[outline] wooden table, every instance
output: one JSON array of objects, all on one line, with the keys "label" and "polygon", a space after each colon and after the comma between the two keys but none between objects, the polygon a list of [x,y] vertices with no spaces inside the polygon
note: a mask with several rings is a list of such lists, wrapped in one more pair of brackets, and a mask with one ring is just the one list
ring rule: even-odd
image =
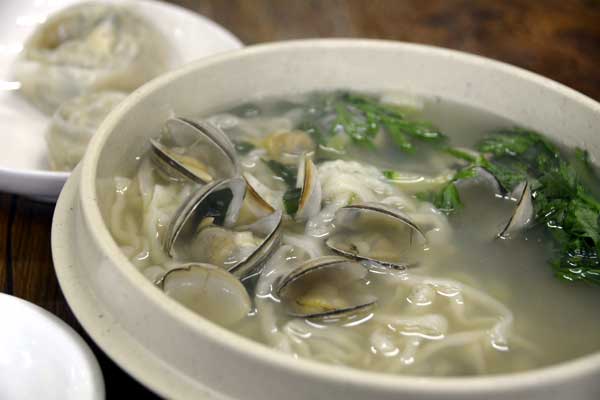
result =
[{"label": "wooden table", "polygon": [[[431,44],[475,53],[517,65],[557,80],[600,101],[600,0],[480,0],[476,1],[462,0],[217,0],[174,0],[174,2],[211,18],[231,31],[247,44],[296,38],[323,37],[357,37],[380,38]],[[131,378],[102,353],[87,336],[70,311],[57,283],[52,264],[50,248],[50,234],[53,206],[13,195],[0,193],[0,290],[31,301],[58,315],[83,335],[95,352],[103,369],[108,399],[126,393],[151,398],[156,397]]]}]

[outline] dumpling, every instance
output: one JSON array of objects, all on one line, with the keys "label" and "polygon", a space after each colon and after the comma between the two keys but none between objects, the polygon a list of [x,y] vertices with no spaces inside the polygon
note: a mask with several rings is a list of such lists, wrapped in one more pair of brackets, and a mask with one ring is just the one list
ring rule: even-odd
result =
[{"label": "dumpling", "polygon": [[52,16],[32,34],[26,43],[22,56],[15,65],[15,77],[21,84],[21,91],[24,96],[44,112],[51,114],[65,101],[91,91],[104,90],[131,91],[167,69],[167,43],[160,33],[141,17],[124,7],[108,4],[85,3],[70,7]]},{"label": "dumpling", "polygon": [[94,133],[105,118],[127,95],[121,92],[111,91],[102,91],[86,94],[72,99],[62,104],[55,113],[47,130],[46,137],[50,167],[55,170],[72,170],[84,155],[88,143]]}]

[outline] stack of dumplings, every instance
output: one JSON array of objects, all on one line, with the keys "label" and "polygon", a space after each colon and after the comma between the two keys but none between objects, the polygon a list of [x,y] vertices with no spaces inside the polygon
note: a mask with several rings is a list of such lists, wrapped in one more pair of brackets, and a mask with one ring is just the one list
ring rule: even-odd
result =
[{"label": "stack of dumplings", "polygon": [[42,112],[53,116],[46,135],[48,147],[50,167],[56,170],[70,170],[75,167],[83,155],[88,142],[106,115],[130,92],[167,69],[167,43],[160,33],[145,20],[125,7],[111,4],[83,3],[65,9],[52,16],[33,33],[26,43],[22,55],[15,65],[15,77],[21,84],[21,94]]}]

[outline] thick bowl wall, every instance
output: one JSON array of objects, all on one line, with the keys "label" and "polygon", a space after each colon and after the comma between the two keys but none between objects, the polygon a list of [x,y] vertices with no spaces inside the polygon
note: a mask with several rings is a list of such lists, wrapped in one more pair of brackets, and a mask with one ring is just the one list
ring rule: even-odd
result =
[{"label": "thick bowl wall", "polygon": [[[431,47],[390,42],[347,40],[319,40],[291,42],[257,46],[200,61],[156,79],[131,95],[105,122],[91,143],[82,167],[79,183],[75,252],[79,255],[79,267],[86,272],[88,289],[143,351],[151,352],[157,363],[171,370],[191,387],[206,385],[227,396],[246,399],[284,398],[288,400],[311,398],[378,399],[498,399],[502,398],[525,399],[598,398],[600,390],[595,382],[600,376],[600,355],[594,355],[552,367],[519,374],[473,378],[419,378],[374,374],[292,358],[224,330],[197,316],[165,296],[148,282],[122,254],[108,232],[104,218],[112,201],[109,188],[113,176],[127,174],[135,164],[135,157],[147,150],[147,139],[158,134],[159,127],[169,116],[208,113],[251,98],[300,92],[345,88],[360,90],[401,90],[458,101],[494,112],[524,125],[544,132],[559,142],[587,147],[594,159],[600,155],[600,104],[559,84],[525,71],[483,58]],[[132,368],[129,372],[166,396],[174,382],[147,381],[143,370]],[[108,347],[107,352],[122,362],[127,358],[114,355]]]}]

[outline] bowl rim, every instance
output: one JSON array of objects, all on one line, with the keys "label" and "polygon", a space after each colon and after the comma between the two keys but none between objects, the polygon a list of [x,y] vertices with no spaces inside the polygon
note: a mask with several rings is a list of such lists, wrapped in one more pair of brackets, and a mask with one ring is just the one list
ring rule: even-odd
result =
[{"label": "bowl rim", "polygon": [[92,139],[82,163],[79,191],[81,211],[86,225],[93,230],[92,241],[132,285],[136,287],[159,308],[183,325],[234,353],[251,357],[257,362],[271,364],[292,374],[299,374],[312,379],[323,379],[343,385],[352,384],[387,390],[399,393],[409,391],[416,393],[445,394],[506,392],[560,384],[573,378],[600,372],[600,351],[560,363],[522,372],[464,377],[441,377],[398,375],[366,371],[342,366],[330,365],[307,359],[298,359],[223,328],[194,313],[162,293],[138,271],[119,249],[103,220],[97,201],[96,186],[96,174],[100,154],[110,134],[121,118],[142,99],[173,81],[203,68],[253,55],[306,48],[347,49],[370,47],[375,51],[400,51],[432,54],[442,59],[452,58],[464,63],[515,76],[532,82],[547,89],[559,92],[584,107],[600,114],[600,103],[564,85],[524,69],[489,58],[434,46],[386,40],[366,39],[302,39],[254,45],[241,49],[219,54],[195,61],[165,74],[147,83],[128,96],[104,121]]}]

